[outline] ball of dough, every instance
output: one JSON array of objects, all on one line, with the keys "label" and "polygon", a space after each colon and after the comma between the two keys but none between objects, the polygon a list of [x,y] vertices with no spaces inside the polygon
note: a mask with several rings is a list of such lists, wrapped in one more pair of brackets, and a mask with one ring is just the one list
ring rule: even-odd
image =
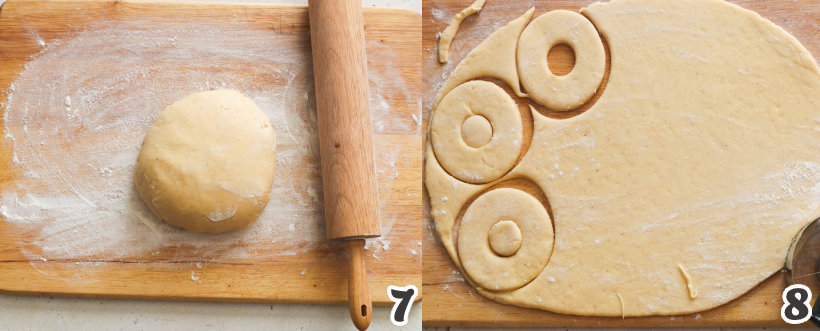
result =
[{"label": "ball of dough", "polygon": [[137,160],[135,183],[141,197],[156,216],[166,222],[196,232],[218,233],[242,229],[257,219],[267,204],[274,177],[275,155],[275,135],[269,119],[252,101],[237,91],[227,90],[218,90],[191,94],[173,103],[164,110],[147,132]]}]

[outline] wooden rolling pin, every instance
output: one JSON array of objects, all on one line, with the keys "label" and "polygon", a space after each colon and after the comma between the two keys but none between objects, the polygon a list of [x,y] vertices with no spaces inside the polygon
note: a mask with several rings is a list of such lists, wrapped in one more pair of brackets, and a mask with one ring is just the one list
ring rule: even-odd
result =
[{"label": "wooden rolling pin", "polygon": [[309,15],[320,145],[327,239],[343,239],[349,256],[348,304],[352,320],[358,329],[363,330],[367,328],[372,317],[372,307],[363,255],[366,238],[380,236],[380,224],[370,114],[364,24],[360,0],[309,0]]}]

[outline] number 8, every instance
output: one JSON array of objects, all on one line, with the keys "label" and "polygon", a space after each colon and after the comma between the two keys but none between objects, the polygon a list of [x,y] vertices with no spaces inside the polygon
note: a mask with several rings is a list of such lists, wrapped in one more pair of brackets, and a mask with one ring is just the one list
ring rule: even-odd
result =
[{"label": "number 8", "polygon": [[782,295],[782,299],[784,303],[781,309],[781,318],[786,322],[790,324],[801,324],[808,320],[811,316],[812,312],[812,308],[809,303],[811,299],[811,292],[807,286],[800,284],[793,284],[785,289]]}]

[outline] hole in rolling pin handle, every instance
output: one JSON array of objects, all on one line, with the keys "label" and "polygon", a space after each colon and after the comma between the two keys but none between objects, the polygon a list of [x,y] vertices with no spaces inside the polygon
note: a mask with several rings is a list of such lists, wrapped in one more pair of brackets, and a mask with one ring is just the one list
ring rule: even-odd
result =
[{"label": "hole in rolling pin handle", "polygon": [[366,317],[367,315],[367,306],[365,305],[361,305],[361,313],[362,317]]}]

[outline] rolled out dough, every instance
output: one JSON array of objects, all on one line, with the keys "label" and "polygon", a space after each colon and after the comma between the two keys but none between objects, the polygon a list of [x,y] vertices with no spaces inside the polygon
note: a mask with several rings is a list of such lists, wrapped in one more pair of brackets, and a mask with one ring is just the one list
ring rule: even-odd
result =
[{"label": "rolled out dough", "polygon": [[[492,163],[509,172],[485,182],[465,180],[446,159],[466,150],[463,140],[436,141],[436,131],[458,131],[466,114],[461,103],[451,102],[473,78],[497,78],[516,89],[519,80],[505,68],[516,67],[515,58],[491,56],[528,48],[523,35],[517,44],[502,39],[524,28],[530,12],[498,30],[473,50],[447,82],[434,106],[424,175],[438,234],[452,259],[479,293],[499,302],[569,314],[611,316],[675,315],[711,309],[739,297],[782,268],[791,239],[806,224],[820,215],[820,70],[809,52],[787,32],[751,11],[720,0],[665,1],[661,0],[615,0],[591,5],[580,10],[606,39],[611,54],[609,80],[599,99],[587,111],[568,119],[553,119],[532,108],[533,132],[528,151],[512,164]],[[543,239],[553,245],[534,253],[526,249],[534,230],[520,225],[523,246],[511,256],[496,255],[488,238],[493,225],[510,218],[503,211],[539,211],[546,207],[520,197],[525,191],[493,188],[512,179],[530,181],[546,195],[551,211],[554,239]],[[507,96],[483,92],[469,97],[472,104],[506,103]],[[470,158],[490,161],[509,152],[483,150]],[[509,139],[496,128],[496,117],[486,116],[493,128],[491,141]],[[511,264],[521,257],[546,263]],[[481,219],[482,229],[473,228],[474,219]],[[504,203],[487,204],[486,198]],[[516,111],[503,114],[519,118]],[[586,56],[574,48],[577,58]],[[481,72],[495,75],[467,75]]]},{"label": "rolled out dough", "polygon": [[155,121],[147,133],[137,160],[135,183],[140,195],[155,215],[166,222],[196,232],[217,233],[242,229],[257,219],[267,204],[274,177],[275,155],[275,135],[268,118],[252,101],[235,90],[218,90],[191,94],[175,102],[166,108]]}]

